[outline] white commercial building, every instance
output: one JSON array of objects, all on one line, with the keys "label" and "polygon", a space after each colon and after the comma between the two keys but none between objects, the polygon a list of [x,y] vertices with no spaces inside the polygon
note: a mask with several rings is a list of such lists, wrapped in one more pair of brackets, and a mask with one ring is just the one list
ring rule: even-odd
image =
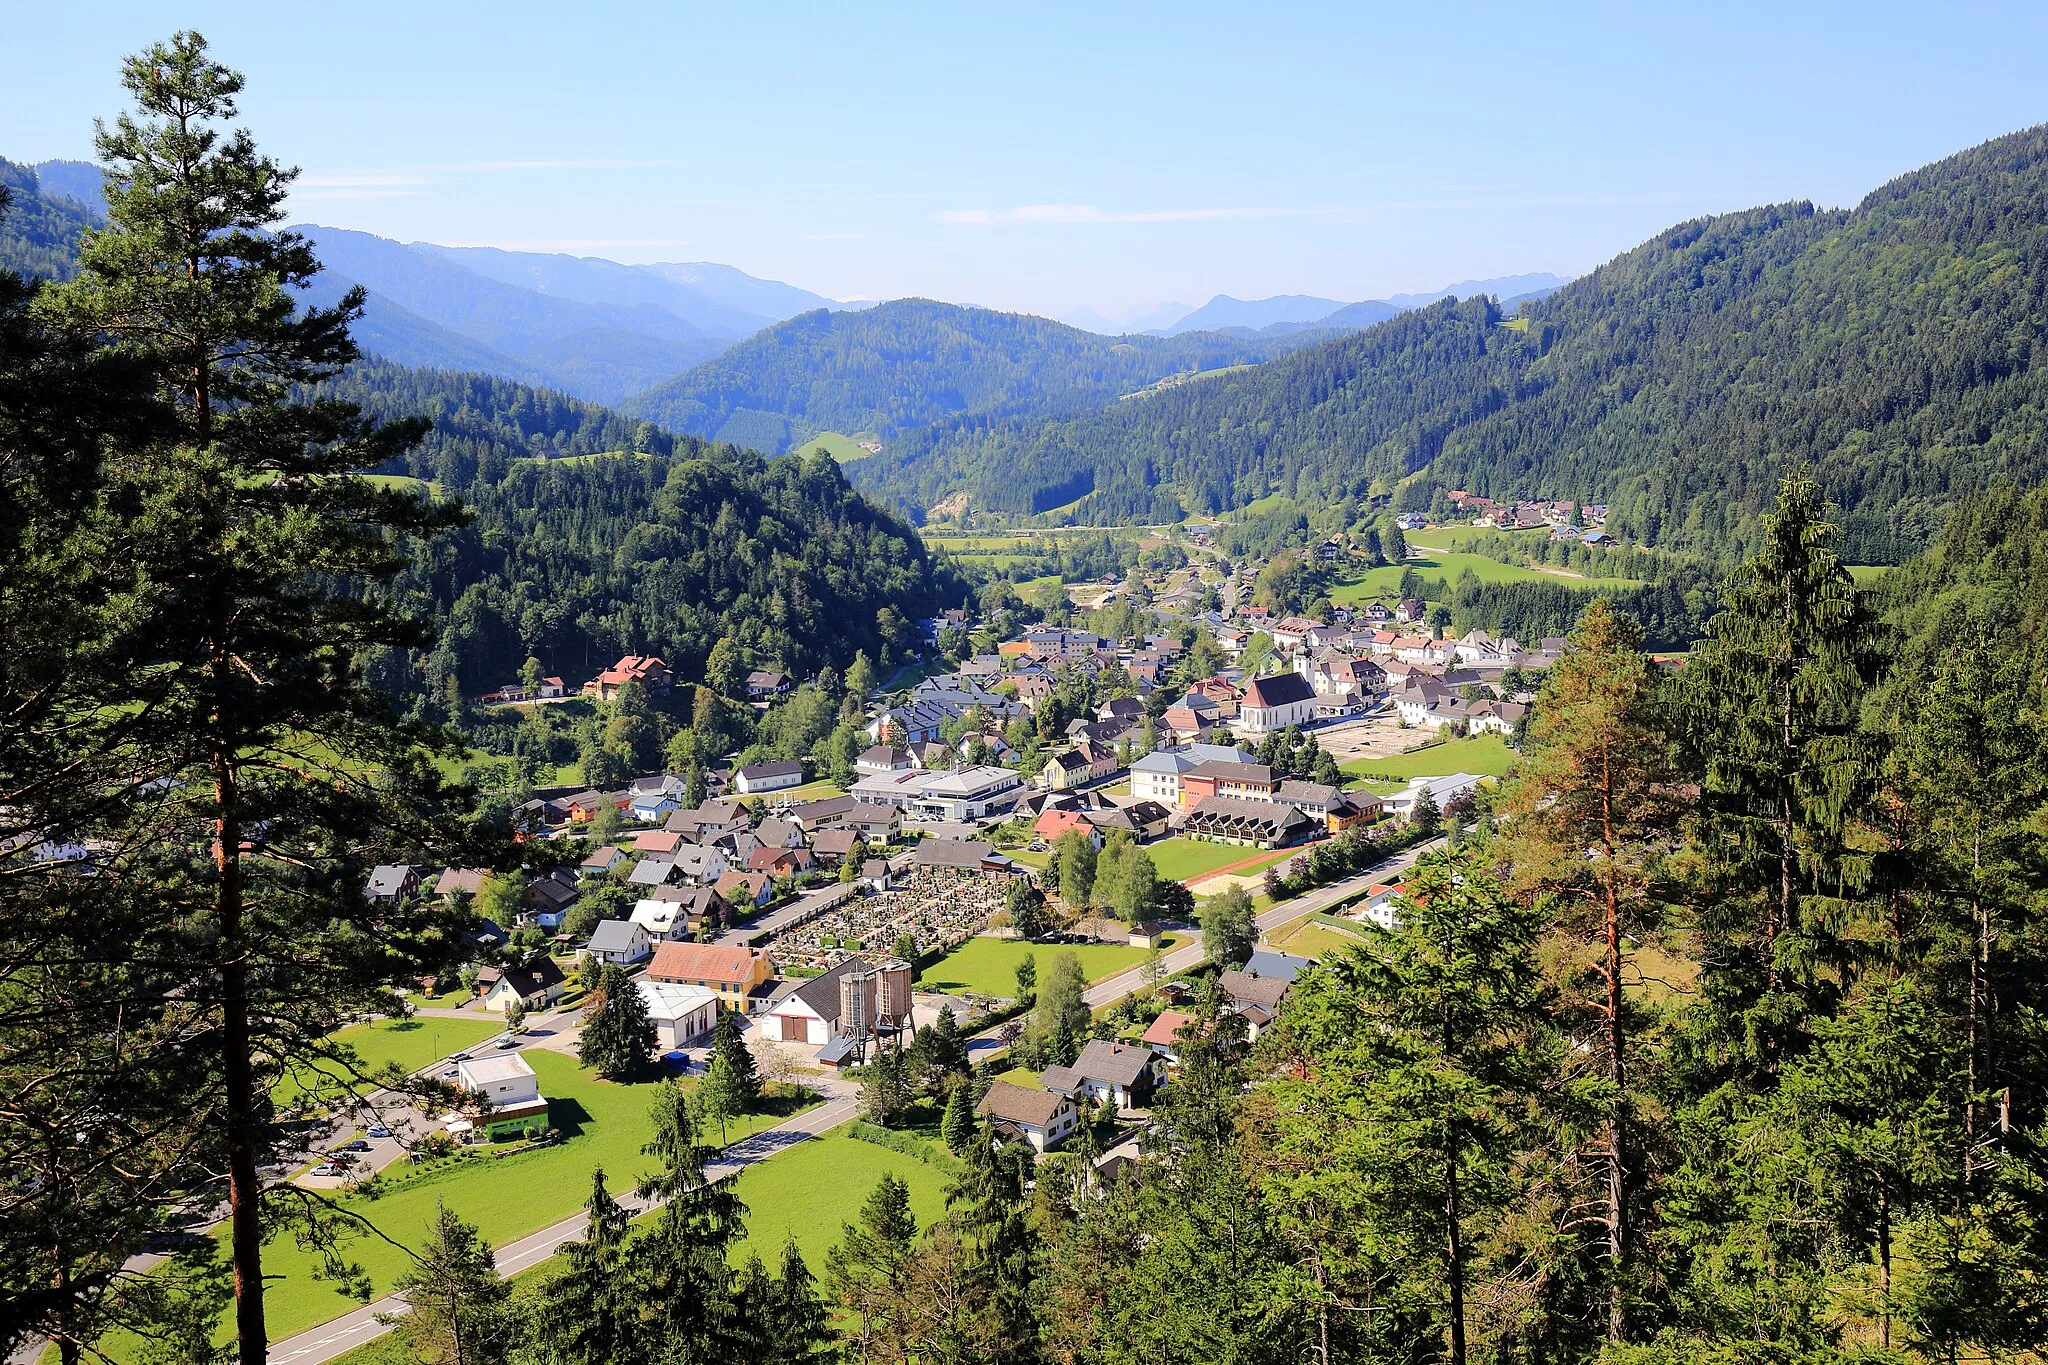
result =
[{"label": "white commercial building", "polygon": [[949,771],[909,770],[872,775],[856,783],[849,793],[858,800],[899,810],[908,818],[917,821],[972,821],[1013,806],[1021,793],[1022,777],[1014,770],[989,766],[972,766]]},{"label": "white commercial building", "polygon": [[646,1005],[649,1017],[655,1026],[659,1046],[669,1049],[680,1049],[691,1045],[710,1035],[717,1021],[719,1002],[717,993],[705,987],[686,983],[654,982],[642,979],[635,983]]}]

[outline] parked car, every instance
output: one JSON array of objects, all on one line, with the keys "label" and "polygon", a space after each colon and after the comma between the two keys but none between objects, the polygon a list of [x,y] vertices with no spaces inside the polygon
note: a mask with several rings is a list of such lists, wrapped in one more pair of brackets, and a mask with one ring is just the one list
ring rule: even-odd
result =
[{"label": "parked car", "polygon": [[518,1047],[520,1040],[512,1036],[507,1036],[500,1039],[495,1045],[496,1050],[506,1050]]},{"label": "parked car", "polygon": [[168,1231],[151,1235],[143,1242],[143,1250],[151,1254],[164,1255],[174,1255],[208,1240],[203,1234],[191,1231]]},{"label": "parked car", "polygon": [[452,1055],[449,1060],[455,1062],[465,1062],[473,1060],[472,1054],[466,1051],[462,1051]]},{"label": "parked car", "polygon": [[314,1176],[325,1177],[336,1177],[343,1174],[343,1168],[331,1162],[323,1162],[313,1167],[309,1173]]},{"label": "parked car", "polygon": [[367,1152],[371,1150],[371,1145],[367,1140],[357,1139],[340,1145],[333,1150],[338,1153],[345,1152]]},{"label": "parked car", "polygon": [[393,1136],[392,1130],[386,1126],[379,1125],[367,1129],[367,1136],[374,1139],[387,1139]]},{"label": "parked car", "polygon": [[448,1080],[455,1080],[459,1079],[461,1074],[459,1068],[451,1067],[441,1073],[441,1078]]}]

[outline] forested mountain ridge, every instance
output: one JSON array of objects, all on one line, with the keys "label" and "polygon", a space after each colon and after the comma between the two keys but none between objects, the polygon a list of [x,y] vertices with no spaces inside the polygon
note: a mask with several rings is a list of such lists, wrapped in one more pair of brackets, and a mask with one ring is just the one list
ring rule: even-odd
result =
[{"label": "forested mountain ridge", "polygon": [[682,436],[562,394],[481,375],[414,370],[373,360],[360,362],[319,391],[354,402],[380,421],[420,415],[434,422],[426,438],[382,471],[425,479],[470,505],[476,520],[434,544],[431,558],[401,576],[397,588],[409,608],[448,622],[439,651],[421,662],[385,657],[379,682],[394,692],[434,692],[452,672],[470,691],[509,680],[530,653],[567,677],[593,671],[625,652],[656,652],[683,678],[694,677],[715,641],[726,636],[793,670],[845,665],[859,649],[878,659],[913,642],[912,623],[938,605],[949,579],[906,524],[853,490],[830,457],[775,459]]},{"label": "forested mountain ridge", "polygon": [[857,470],[857,480],[915,508],[964,489],[977,506],[1038,511],[1091,491],[1079,519],[1105,521],[1222,511],[1276,490],[1334,500],[1388,491],[1405,479],[1500,497],[1552,496],[1608,503],[1610,531],[1644,542],[1730,554],[1748,544],[1782,467],[1805,462],[1844,511],[1847,553],[1854,560],[1893,561],[1930,540],[1954,499],[2004,480],[2030,486],[2048,476],[2048,383],[2041,346],[2048,282],[2048,130],[2034,128],[1995,140],[1892,181],[1849,211],[1789,203],[1680,224],[1507,319],[1483,302],[1441,303],[1258,367],[1065,420],[1000,422],[895,449]]},{"label": "forested mountain ridge", "polygon": [[393,654],[381,660],[378,683],[395,692],[435,695],[451,673],[472,691],[514,679],[530,654],[575,683],[627,652],[659,654],[682,680],[697,678],[714,643],[733,638],[759,659],[804,672],[847,664],[860,649],[872,658],[897,657],[917,640],[915,621],[939,605],[941,574],[912,530],[853,491],[829,455],[775,459],[682,438],[666,449],[565,461],[517,460],[496,472],[502,446],[493,443],[478,476],[461,491],[476,520],[438,542],[394,585],[401,603],[445,624],[435,653],[412,664]]},{"label": "forested mountain ridge", "polygon": [[712,360],[622,405],[671,429],[775,452],[791,447],[822,431],[879,431],[892,438],[931,422],[999,420],[1014,414],[1073,413],[1116,402],[1121,396],[1176,373],[1264,361],[1314,339],[1211,332],[1171,337],[1106,337],[1043,318],[906,298],[858,312],[811,311],[762,331]]},{"label": "forested mountain ridge", "polygon": [[93,220],[88,208],[72,198],[46,192],[35,169],[0,158],[0,195],[5,195],[6,207],[0,214],[0,269],[31,277],[64,279],[74,272],[79,235]]}]

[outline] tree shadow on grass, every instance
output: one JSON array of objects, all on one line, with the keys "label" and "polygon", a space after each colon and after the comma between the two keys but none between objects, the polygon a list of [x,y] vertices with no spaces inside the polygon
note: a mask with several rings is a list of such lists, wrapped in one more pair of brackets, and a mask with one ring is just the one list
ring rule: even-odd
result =
[{"label": "tree shadow on grass", "polygon": [[548,1123],[560,1133],[560,1138],[564,1141],[580,1136],[592,1116],[579,1101],[573,1098],[559,1098],[549,1097]]}]

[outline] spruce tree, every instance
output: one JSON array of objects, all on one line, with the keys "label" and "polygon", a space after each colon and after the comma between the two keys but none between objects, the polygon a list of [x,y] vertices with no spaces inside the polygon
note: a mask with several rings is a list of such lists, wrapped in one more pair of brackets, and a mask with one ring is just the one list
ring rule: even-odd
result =
[{"label": "spruce tree", "polygon": [[224,1132],[238,1355],[252,1365],[266,1355],[261,1252],[266,1217],[303,1217],[303,1201],[266,1203],[259,1169],[275,1139],[268,1099],[279,1074],[337,1049],[323,1040],[347,1019],[395,1007],[383,984],[451,952],[456,935],[446,912],[423,899],[370,910],[359,882],[368,864],[438,855],[467,866],[507,856],[464,844],[433,754],[458,752],[451,736],[398,724],[356,665],[371,652],[426,646],[432,630],[391,610],[377,587],[401,568],[404,543],[457,526],[463,513],[358,478],[415,442],[425,424],[369,422],[349,403],[300,395],[357,358],[347,330],[364,305],[358,288],[331,309],[300,307],[298,293],[319,268],[303,237],[275,230],[293,173],[260,154],[247,132],[226,133],[242,78],[211,60],[199,35],[183,33],[126,61],[122,78],[137,107],[97,133],[110,225],[85,235],[77,277],[38,300],[44,314],[97,337],[153,374],[172,429],[109,466],[124,514],[137,529],[135,622],[146,622],[153,664],[108,706],[137,705],[130,742],[169,778],[166,836],[206,850],[170,871],[166,912],[184,927],[184,994],[210,1011],[212,1023],[189,1034],[213,1046],[216,1081],[188,1096],[192,1115]]},{"label": "spruce tree", "polygon": [[391,1290],[407,1304],[405,1313],[379,1316],[410,1355],[422,1365],[497,1365],[508,1358],[514,1343],[514,1326],[508,1304],[510,1286],[498,1275],[492,1251],[475,1228],[443,1205],[439,1205],[430,1243],[393,1282]]},{"label": "spruce tree", "polygon": [[578,1044],[578,1060],[608,1079],[626,1076],[646,1065],[656,1041],[656,1030],[648,1014],[646,1002],[626,969],[615,963],[606,963],[599,969],[596,986],[587,1005]]},{"label": "spruce tree", "polygon": [[964,1155],[975,1133],[975,1119],[973,1111],[973,1085],[966,1083],[954,1085],[946,1105],[941,1123],[941,1136],[947,1147],[956,1155]]},{"label": "spruce tree", "polygon": [[1797,1020],[1824,986],[1814,971],[1825,952],[1819,927],[1802,910],[1806,896],[1828,885],[1841,862],[1841,836],[1860,777],[1861,753],[1854,736],[1868,662],[1868,628],[1849,573],[1835,548],[1840,535],[1813,477],[1796,471],[1780,480],[1776,509],[1764,519],[1764,545],[1732,577],[1706,637],[1685,669],[1684,710],[1688,738],[1703,782],[1696,841],[1712,881],[1702,925],[1714,943],[1709,996],[1718,1002],[1720,1046],[1735,1074],[1774,1067],[1782,1050],[1796,1044]]},{"label": "spruce tree", "polygon": [[739,1012],[721,1010],[714,1028],[712,1051],[714,1064],[722,1061],[729,1071],[731,1092],[738,1103],[737,1113],[747,1113],[759,1102],[761,1095],[761,1082],[756,1061],[741,1032]]},{"label": "spruce tree", "polygon": [[901,1358],[906,1312],[904,1301],[918,1230],[906,1183],[894,1175],[884,1173],[862,1208],[858,1224],[842,1224],[841,1241],[827,1254],[825,1283],[829,1294],[850,1321],[845,1333],[848,1359],[869,1362]]},{"label": "spruce tree", "polygon": [[645,1321],[644,1287],[635,1271],[636,1249],[627,1245],[629,1214],[607,1190],[602,1169],[593,1169],[591,1193],[585,1205],[589,1225],[583,1238],[560,1248],[564,1269],[545,1281],[534,1316],[534,1336],[546,1358],[562,1365],[644,1365],[663,1356]]},{"label": "spruce tree", "polygon": [[764,1365],[801,1365],[830,1358],[835,1337],[827,1311],[816,1290],[816,1281],[793,1237],[786,1239],[777,1276],[771,1283],[766,1320],[767,1351]]},{"label": "spruce tree", "polygon": [[725,1180],[711,1181],[705,1171],[717,1152],[700,1142],[687,1091],[673,1079],[661,1082],[651,1106],[655,1134],[642,1151],[658,1160],[658,1170],[638,1187],[640,1197],[662,1201],[649,1230],[632,1244],[633,1277],[641,1286],[651,1307],[655,1337],[665,1358],[714,1360],[728,1357],[740,1328],[730,1256],[745,1231],[745,1207]]}]

